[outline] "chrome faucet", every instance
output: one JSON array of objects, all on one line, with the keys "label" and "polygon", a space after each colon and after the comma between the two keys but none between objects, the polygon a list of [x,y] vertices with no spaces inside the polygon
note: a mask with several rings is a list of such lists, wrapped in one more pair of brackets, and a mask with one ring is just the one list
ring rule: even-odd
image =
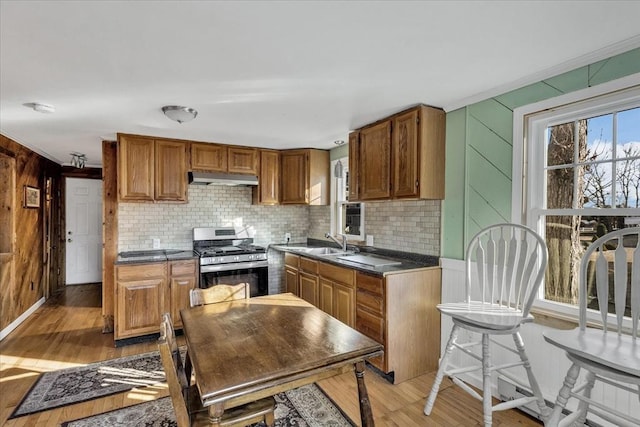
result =
[{"label": "chrome faucet", "polygon": [[344,234],[339,234],[337,235],[342,237],[342,242],[341,242],[334,237],[334,236],[327,232],[326,234],[325,232],[325,237],[330,239],[337,243],[337,244],[341,245],[343,251],[346,252],[347,250],[347,236]]}]

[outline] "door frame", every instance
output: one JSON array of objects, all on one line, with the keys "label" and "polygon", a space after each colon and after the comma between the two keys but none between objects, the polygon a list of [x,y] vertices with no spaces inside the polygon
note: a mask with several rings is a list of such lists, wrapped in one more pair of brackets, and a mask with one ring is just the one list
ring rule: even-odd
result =
[{"label": "door frame", "polygon": [[84,168],[80,169],[68,166],[63,166],[62,171],[62,181],[60,187],[61,196],[60,199],[60,205],[61,219],[60,224],[61,236],[61,250],[62,256],[60,262],[61,277],[62,283],[61,290],[67,285],[66,280],[66,260],[67,256],[66,251],[66,220],[67,216],[66,207],[66,197],[67,178],[98,179],[102,180],[102,168]]}]

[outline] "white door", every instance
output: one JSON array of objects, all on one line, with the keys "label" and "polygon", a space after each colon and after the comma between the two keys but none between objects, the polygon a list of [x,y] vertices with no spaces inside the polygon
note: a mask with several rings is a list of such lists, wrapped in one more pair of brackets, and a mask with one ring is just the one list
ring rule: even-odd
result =
[{"label": "white door", "polygon": [[66,178],[66,185],[66,285],[96,283],[102,281],[102,180],[93,179]]}]

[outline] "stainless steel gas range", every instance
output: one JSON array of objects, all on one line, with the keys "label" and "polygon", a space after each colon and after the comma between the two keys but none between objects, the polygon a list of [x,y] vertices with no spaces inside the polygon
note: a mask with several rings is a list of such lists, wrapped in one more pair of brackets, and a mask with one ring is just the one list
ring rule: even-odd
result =
[{"label": "stainless steel gas range", "polygon": [[238,231],[232,227],[223,228],[193,228],[193,249],[198,254],[200,263],[200,288],[206,288],[220,284],[235,284],[249,282],[252,296],[268,295],[268,261],[266,248],[253,244],[253,239],[246,236],[244,230]]}]

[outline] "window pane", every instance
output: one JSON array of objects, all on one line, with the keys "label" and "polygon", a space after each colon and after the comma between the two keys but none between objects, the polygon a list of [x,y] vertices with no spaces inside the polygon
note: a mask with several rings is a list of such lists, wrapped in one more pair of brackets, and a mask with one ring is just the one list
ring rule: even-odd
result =
[{"label": "window pane", "polygon": [[640,207],[640,158],[627,158],[616,161],[616,202],[618,207],[627,208],[636,208]]},{"label": "window pane", "polygon": [[613,114],[608,114],[603,116],[593,117],[586,120],[587,126],[587,149],[585,157],[587,162],[591,162],[607,160],[612,160],[613,122]]},{"label": "window pane", "polygon": [[574,190],[573,191],[574,177],[574,168],[561,168],[559,169],[555,169],[547,170],[547,209],[572,208],[573,204]]},{"label": "window pane", "polygon": [[617,158],[640,157],[640,107],[620,112],[617,115],[617,138],[616,156]]},{"label": "window pane", "polygon": [[583,207],[594,208],[603,208],[611,206],[611,199],[612,175],[611,171],[612,163],[599,163],[587,164],[580,167],[581,175],[583,181],[581,184],[581,189],[583,192]]},{"label": "window pane", "polygon": [[[574,305],[578,303],[578,287],[579,268],[582,256],[589,244],[610,231],[640,224],[640,217],[615,217],[599,216],[593,217],[581,216],[546,216],[545,239],[548,245],[549,261],[545,279],[545,299]],[[631,238],[624,242],[625,247],[634,247],[638,243]],[[593,286],[588,286],[590,296],[589,300],[593,300],[595,293]],[[616,248],[606,248],[611,250]]]},{"label": "window pane", "polygon": [[547,130],[548,134],[547,161],[547,166],[566,165],[573,164],[575,156],[574,141],[575,122],[570,122],[549,127]]}]

